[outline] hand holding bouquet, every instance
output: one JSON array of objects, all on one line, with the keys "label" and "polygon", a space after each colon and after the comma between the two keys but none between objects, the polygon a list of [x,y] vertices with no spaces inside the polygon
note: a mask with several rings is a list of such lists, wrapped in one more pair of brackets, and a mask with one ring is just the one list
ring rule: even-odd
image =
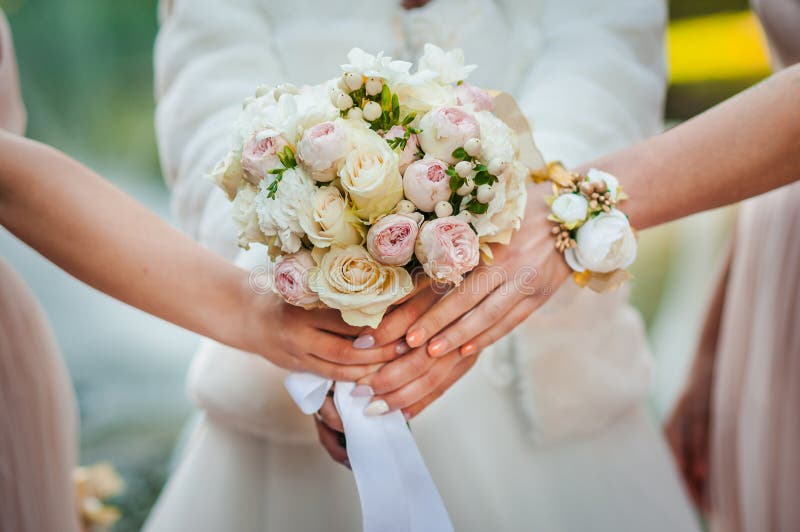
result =
[{"label": "hand holding bouquet", "polygon": [[516,131],[495,112],[495,100],[488,92],[463,82],[475,66],[464,66],[461,51],[447,52],[428,44],[414,74],[410,63],[353,49],[342,67],[343,76],[312,86],[261,87],[244,102],[232,149],[213,171],[211,176],[233,202],[234,218],[239,227],[239,244],[246,248],[253,243],[265,244],[276,263],[273,289],[288,303],[306,308],[326,307],[338,309],[348,325],[377,327],[387,308],[409,294],[415,285],[409,272],[419,265],[431,279],[456,285],[479,263],[482,253],[490,259],[489,242],[507,243],[513,230],[518,229],[525,209],[527,178],[543,166],[523,119],[507,94],[505,103],[519,123]]}]

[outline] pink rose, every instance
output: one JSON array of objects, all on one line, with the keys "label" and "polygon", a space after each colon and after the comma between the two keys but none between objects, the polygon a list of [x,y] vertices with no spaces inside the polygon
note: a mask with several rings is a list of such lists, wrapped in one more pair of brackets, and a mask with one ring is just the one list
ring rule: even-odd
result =
[{"label": "pink rose", "polygon": [[[409,164],[419,159],[419,142],[416,134],[410,134],[405,147],[399,155],[399,167],[401,174],[404,173]],[[399,137],[403,137],[405,134],[405,128],[396,124],[383,135],[386,140],[390,140]]]},{"label": "pink rose", "polygon": [[449,182],[449,177],[446,173],[448,165],[438,159],[427,156],[421,160],[411,163],[406,170],[403,176],[403,189],[406,198],[414,203],[417,208],[424,212],[432,212],[437,202],[448,200],[451,194]]},{"label": "pink rose", "polygon": [[479,261],[479,242],[476,234],[466,222],[456,216],[449,216],[428,221],[422,225],[416,244],[416,255],[422,265],[424,270],[431,278],[442,281],[448,281],[457,285],[461,282],[463,275],[477,266]]},{"label": "pink rose", "polygon": [[492,98],[489,93],[482,89],[466,83],[463,83],[455,88],[457,101],[459,105],[471,105],[475,112],[484,111],[493,112],[494,106]]},{"label": "pink rose", "polygon": [[480,138],[480,126],[473,115],[458,107],[440,107],[430,111],[421,119],[419,127],[421,131],[418,136],[419,142],[424,152],[445,162],[451,164],[457,161],[451,154],[458,148],[463,147],[467,140],[474,138]]},{"label": "pink rose", "polygon": [[255,133],[244,145],[241,158],[241,164],[245,174],[245,178],[254,185],[258,184],[270,170],[281,167],[281,163],[278,157],[278,153],[282,152],[287,144],[286,140],[274,130],[267,129]]},{"label": "pink rose", "polygon": [[334,179],[340,163],[347,153],[349,141],[347,133],[342,125],[335,122],[322,122],[306,130],[297,146],[297,157],[310,171],[313,178],[317,181],[328,182]]},{"label": "pink rose", "polygon": [[422,215],[418,213],[412,213],[411,215],[391,214],[380,219],[368,230],[366,247],[374,259],[383,264],[393,266],[402,266],[409,262],[413,255]]},{"label": "pink rose", "polygon": [[296,253],[282,257],[276,265],[274,271],[274,289],[286,302],[292,305],[308,308],[314,306],[319,302],[319,296],[309,288],[309,275],[312,268],[316,268],[316,264],[309,251],[302,250]]}]

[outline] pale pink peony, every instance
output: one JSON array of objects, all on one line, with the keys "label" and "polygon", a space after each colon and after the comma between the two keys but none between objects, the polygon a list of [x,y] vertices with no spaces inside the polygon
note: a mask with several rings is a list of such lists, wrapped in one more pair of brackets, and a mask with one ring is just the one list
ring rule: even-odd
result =
[{"label": "pale pink peony", "polygon": [[274,130],[266,129],[255,133],[244,145],[241,158],[241,163],[246,179],[256,186],[266,176],[269,171],[280,167],[281,163],[278,157],[278,153],[282,152],[287,145],[286,140]]},{"label": "pale pink peony", "polygon": [[342,125],[331,121],[320,123],[306,130],[297,146],[297,157],[310,171],[311,175],[316,181],[327,182],[333,180],[336,176],[339,164],[347,154],[349,146],[349,141],[347,132]]},{"label": "pale pink peony", "polygon": [[476,267],[479,261],[479,242],[476,234],[466,222],[456,216],[450,216],[427,221],[422,225],[417,239],[415,252],[426,273],[433,279],[459,284],[464,275]]},{"label": "pale pink peony", "polygon": [[494,112],[494,104],[492,98],[487,91],[467,83],[463,83],[455,88],[457,101],[459,105],[471,105],[475,112],[484,111]]},{"label": "pale pink peony", "polygon": [[406,170],[403,177],[403,189],[406,198],[414,203],[417,208],[424,212],[433,212],[437,202],[448,200],[451,194],[449,182],[449,177],[446,173],[448,165],[438,159],[427,156],[421,160],[411,163]]},{"label": "pale pink peony", "polygon": [[274,271],[274,289],[286,302],[292,305],[303,307],[314,307],[319,301],[318,295],[309,288],[309,273],[317,266],[309,251],[302,250],[294,254],[283,256],[276,265]]},{"label": "pale pink peony", "polygon": [[[405,172],[406,168],[413,162],[419,159],[419,142],[416,134],[410,134],[405,147],[399,154],[399,167],[401,174]],[[405,133],[405,128],[396,124],[383,135],[386,140],[390,140],[399,137],[403,137]]]},{"label": "pale pink peony", "polygon": [[417,212],[410,215],[398,214],[391,214],[384,217],[371,226],[367,235],[367,248],[372,257],[382,264],[394,266],[402,266],[409,262],[413,255],[422,215]]},{"label": "pale pink peony", "polygon": [[440,107],[430,111],[421,119],[419,127],[421,131],[418,136],[420,145],[425,153],[451,164],[457,161],[451,154],[458,148],[463,147],[467,140],[474,138],[480,138],[480,126],[473,115],[459,107]]}]

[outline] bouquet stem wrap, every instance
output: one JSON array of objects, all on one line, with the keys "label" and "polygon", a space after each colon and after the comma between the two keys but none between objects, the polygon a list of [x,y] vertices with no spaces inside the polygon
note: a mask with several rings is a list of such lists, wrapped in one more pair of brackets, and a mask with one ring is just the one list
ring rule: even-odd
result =
[{"label": "bouquet stem wrap", "polygon": [[[364,532],[445,532],[454,530],[447,511],[401,412],[395,411],[382,416],[368,417],[362,412],[371,398],[350,396],[355,384],[351,382],[335,382],[334,403],[343,423],[347,440],[347,451],[360,498]],[[305,414],[312,414],[320,409],[334,381],[308,373],[293,373],[286,377],[285,385],[293,399]]]}]

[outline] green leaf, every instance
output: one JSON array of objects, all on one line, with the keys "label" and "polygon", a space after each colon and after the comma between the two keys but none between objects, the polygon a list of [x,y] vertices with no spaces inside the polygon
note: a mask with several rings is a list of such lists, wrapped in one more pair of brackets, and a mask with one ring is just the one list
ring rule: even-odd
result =
[{"label": "green leaf", "polygon": [[481,203],[474,199],[468,203],[466,207],[468,211],[474,214],[485,214],[488,208],[488,204]]},{"label": "green leaf", "polygon": [[411,112],[403,119],[400,125],[405,126],[407,126],[413,122],[416,117],[416,113],[415,112]]},{"label": "green leaf", "polygon": [[457,159],[462,160],[469,158],[469,156],[462,146],[458,148],[452,152],[452,156]]},{"label": "green leaf", "polygon": [[444,172],[448,175],[452,177],[459,177],[457,173],[453,167],[450,167]]},{"label": "green leaf", "polygon": [[478,186],[486,184],[492,184],[493,177],[488,172],[484,171],[482,172],[478,172],[473,179],[474,183]]},{"label": "green leaf", "polygon": [[480,172],[484,172],[488,171],[488,167],[486,165],[482,164],[478,164],[474,166],[474,171],[479,173]]},{"label": "green leaf", "polygon": [[450,175],[449,186],[452,191],[455,191],[461,187],[465,183],[465,179],[457,175]]},{"label": "green leaf", "polygon": [[392,107],[392,95],[390,90],[387,84],[384,84],[381,91],[380,96],[380,102],[382,109],[386,112],[391,111]]}]

